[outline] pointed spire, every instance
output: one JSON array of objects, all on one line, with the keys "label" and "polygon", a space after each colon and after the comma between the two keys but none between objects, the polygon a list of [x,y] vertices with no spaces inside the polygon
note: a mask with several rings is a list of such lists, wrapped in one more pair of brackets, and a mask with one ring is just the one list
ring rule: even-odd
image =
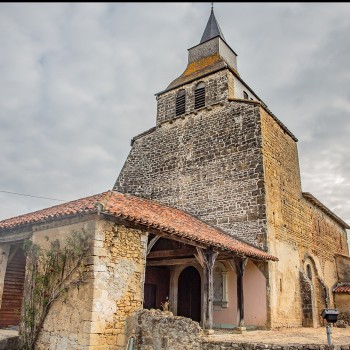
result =
[{"label": "pointed spire", "polygon": [[202,43],[211,39],[217,36],[219,36],[225,41],[226,41],[215,17],[213,8],[213,4],[212,2],[211,13],[209,19],[202,37],[200,43]]}]

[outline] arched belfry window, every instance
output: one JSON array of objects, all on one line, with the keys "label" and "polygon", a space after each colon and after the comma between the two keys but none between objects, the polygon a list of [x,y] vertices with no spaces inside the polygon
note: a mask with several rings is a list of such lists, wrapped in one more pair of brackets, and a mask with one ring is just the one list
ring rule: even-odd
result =
[{"label": "arched belfry window", "polygon": [[197,109],[205,106],[205,84],[202,82],[198,84],[195,89],[195,109]]},{"label": "arched belfry window", "polygon": [[184,91],[183,89],[179,91],[176,96],[176,116],[178,116],[184,114],[186,109],[186,102],[185,89]]}]

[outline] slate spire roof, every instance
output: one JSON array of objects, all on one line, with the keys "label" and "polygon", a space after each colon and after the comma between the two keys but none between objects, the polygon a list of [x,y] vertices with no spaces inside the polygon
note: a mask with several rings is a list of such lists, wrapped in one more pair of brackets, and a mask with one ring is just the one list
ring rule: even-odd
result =
[{"label": "slate spire roof", "polygon": [[215,37],[220,36],[226,43],[226,41],[221,30],[214,14],[213,6],[211,9],[211,13],[207,24],[201,39],[200,43],[202,43],[211,39]]}]

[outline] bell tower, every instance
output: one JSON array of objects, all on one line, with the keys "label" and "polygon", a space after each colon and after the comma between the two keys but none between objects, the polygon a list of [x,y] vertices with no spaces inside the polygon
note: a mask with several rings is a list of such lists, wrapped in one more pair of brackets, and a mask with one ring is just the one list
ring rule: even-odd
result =
[{"label": "bell tower", "polygon": [[[198,109],[195,102],[195,97],[197,84],[202,83],[205,88],[204,105],[209,106],[216,103],[226,101],[230,98],[238,98],[254,100],[260,100],[257,96],[240,77],[237,68],[237,54],[227,43],[216,18],[212,7],[208,21],[199,44],[189,49],[188,50],[188,63],[185,71],[168,85],[166,89],[156,94],[157,98],[157,126],[161,123],[172,119],[180,115],[176,110],[181,109],[183,114],[190,113]],[[176,98],[179,94],[183,95],[181,104]],[[203,107],[203,103],[198,105]]]},{"label": "bell tower", "polygon": [[170,206],[184,210],[204,221],[219,228],[260,248],[265,248],[265,212],[261,148],[260,99],[241,78],[237,70],[237,55],[227,43],[212,8],[210,15],[199,43],[188,50],[188,63],[183,73],[169,84],[164,90],[156,94],[157,104],[157,118],[155,127],[133,138],[131,151],[114,186],[115,190],[151,199]]}]

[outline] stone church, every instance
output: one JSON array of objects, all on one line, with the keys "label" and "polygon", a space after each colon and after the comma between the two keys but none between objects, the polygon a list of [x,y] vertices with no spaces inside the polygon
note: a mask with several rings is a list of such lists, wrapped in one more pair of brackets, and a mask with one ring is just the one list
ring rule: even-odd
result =
[{"label": "stone church", "polygon": [[296,137],[269,109],[241,77],[237,68],[237,55],[226,41],[212,10],[200,43],[188,50],[188,64],[183,73],[156,95],[157,113],[155,126],[132,139],[130,152],[112,190],[10,219],[0,221],[0,327],[14,327],[18,325],[26,273],[26,261],[22,246],[27,238],[39,243],[46,237],[63,239],[76,230],[87,230],[93,237],[92,249],[86,266],[91,273],[87,282],[78,290],[69,291],[69,302],[57,302],[52,306],[38,341],[38,349],[120,349],[125,349],[127,333],[125,324],[129,316],[141,309],[161,309],[167,300],[173,314],[197,320],[203,329],[228,328],[243,332],[255,328],[269,329],[283,327],[315,327],[323,325],[322,309],[337,307],[342,313],[350,310],[350,261],[346,232],[349,226],[310,193],[302,191]]}]

